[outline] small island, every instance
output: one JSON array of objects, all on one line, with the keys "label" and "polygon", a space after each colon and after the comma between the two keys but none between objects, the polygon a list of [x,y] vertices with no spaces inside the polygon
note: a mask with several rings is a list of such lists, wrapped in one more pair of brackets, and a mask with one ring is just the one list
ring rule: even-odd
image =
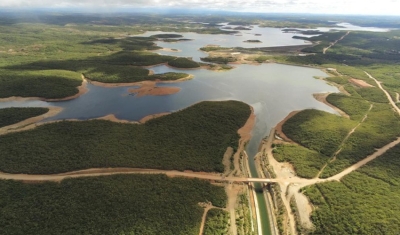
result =
[{"label": "small island", "polygon": [[262,41],[258,40],[247,40],[243,42],[250,43],[262,43]]}]

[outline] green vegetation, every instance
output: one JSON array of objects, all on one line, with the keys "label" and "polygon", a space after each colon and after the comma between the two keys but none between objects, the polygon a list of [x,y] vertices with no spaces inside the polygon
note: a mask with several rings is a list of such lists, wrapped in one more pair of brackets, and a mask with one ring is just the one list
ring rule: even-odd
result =
[{"label": "green vegetation", "polygon": [[219,209],[210,209],[207,214],[207,216],[203,234],[206,235],[219,235],[226,234],[228,233],[229,221],[229,212]]},{"label": "green vegetation", "polygon": [[187,77],[189,75],[185,73],[178,73],[170,72],[162,74],[157,74],[149,75],[149,70],[140,67],[132,66],[120,66],[110,66],[91,70],[83,74],[85,77],[91,80],[106,83],[128,83],[144,81],[146,80],[151,81],[157,80],[168,81],[176,80]]},{"label": "green vegetation", "polygon": [[303,178],[312,178],[316,177],[319,172],[322,168],[328,161],[329,157],[312,150],[303,147],[298,145],[288,144],[283,144],[281,145],[277,145],[273,152],[275,159],[280,162],[289,162],[293,165],[297,175]]},{"label": "green vegetation", "polygon": [[325,78],[325,80],[336,83],[336,84],[343,85],[348,83],[348,80],[346,78],[342,77],[329,77]]},{"label": "green vegetation", "polygon": [[168,38],[166,39],[173,38],[179,38],[183,37],[182,35],[178,34],[154,34],[156,35],[152,35],[151,37],[156,38],[161,38],[163,39]]},{"label": "green vegetation", "polygon": [[370,87],[368,88],[361,88],[357,90],[357,93],[365,99],[365,100],[373,102],[382,103],[388,103],[387,97],[385,95],[379,88],[374,87]]},{"label": "green vegetation", "polygon": [[74,95],[78,93],[77,87],[81,85],[82,81],[81,75],[78,73],[61,70],[49,70],[16,72],[5,70],[0,70],[0,98],[5,98],[13,96],[28,97],[39,97],[51,99],[62,98]]},{"label": "green vegetation", "polygon": [[268,56],[258,56],[253,59],[253,60],[259,63],[262,63],[270,59],[270,57]]},{"label": "green vegetation", "polygon": [[120,66],[109,66],[100,68],[96,68],[84,73],[85,77],[91,80],[96,81],[107,83],[130,82],[142,81],[148,78],[149,70],[140,67],[132,66]]},{"label": "green vegetation", "polygon": [[243,193],[239,195],[238,200],[238,205],[236,209],[236,214],[237,216],[236,221],[237,231],[238,235],[255,235],[256,233],[252,231],[252,223],[251,218],[252,216],[249,202],[248,197],[249,197],[248,193]]},{"label": "green vegetation", "polygon": [[182,57],[178,58],[177,58],[168,62],[168,66],[169,65],[173,67],[180,68],[198,68],[201,66],[198,63],[190,59]]},{"label": "green vegetation", "polygon": [[30,234],[44,235],[53,234],[90,234],[97,235],[132,234],[154,234],[173,235],[177,234],[186,235],[190,234],[197,235],[199,231],[203,210],[197,203],[202,202],[210,202],[214,205],[224,207],[226,203],[226,197],[224,188],[212,185],[208,182],[195,179],[169,178],[164,175],[118,175],[105,177],[70,179],[66,179],[59,183],[44,183],[28,184],[11,181],[0,181],[0,193],[1,197],[0,212],[0,233],[5,235]]},{"label": "green vegetation", "polygon": [[259,40],[247,40],[243,42],[254,43],[261,43],[261,41]]},{"label": "green vegetation", "polygon": [[[177,57],[159,55],[148,51],[161,48],[155,45],[156,37],[129,37],[129,34],[137,33],[146,26],[131,26],[121,25],[117,26],[70,24],[49,24],[21,23],[12,25],[0,25],[0,51],[1,55],[0,60],[0,98],[15,96],[48,98],[48,99],[69,97],[78,93],[77,87],[81,84],[81,73],[92,80],[109,83],[132,82],[160,79],[172,80],[175,76],[166,75],[156,76],[148,76],[149,71],[139,66],[148,66],[163,63],[167,63]],[[88,19],[81,16],[75,17],[70,21],[79,20],[84,21]],[[175,36],[167,34],[154,36],[165,38]],[[67,18],[56,19],[64,22]],[[187,76],[179,74],[179,78]]]},{"label": "green vegetation", "polygon": [[236,62],[237,60],[236,58],[232,57],[203,57],[205,58],[200,58],[202,61],[207,62],[215,63],[220,64],[227,64],[232,62]]},{"label": "green vegetation", "polygon": [[344,111],[344,112],[350,116],[350,119],[355,120],[361,120],[367,112],[370,107],[370,104],[366,101],[362,99],[358,98],[354,98],[353,96],[347,96],[342,94],[332,93],[327,96],[326,100],[331,104],[335,106]]},{"label": "green vegetation", "polygon": [[399,171],[400,163],[399,158],[400,150],[400,146],[396,146],[374,161],[345,177],[339,182],[332,182],[319,184],[305,188],[305,193],[311,200],[316,209],[312,215],[312,220],[316,228],[314,234],[389,234],[394,235],[398,233],[400,225],[400,215],[398,212],[400,209],[399,199],[400,191],[400,178]]},{"label": "green vegetation", "polygon": [[336,160],[328,164],[320,177],[326,178],[336,174],[353,164],[361,160],[383,146],[396,139],[400,134],[400,117],[392,111],[391,105],[386,104],[374,104],[372,110],[368,113],[368,117],[347,140],[344,144],[341,152],[337,155]]},{"label": "green vegetation", "polygon": [[50,110],[47,108],[3,108],[5,109],[0,109],[0,128],[6,126],[18,123],[29,118],[41,115],[46,113]]},{"label": "green vegetation", "polygon": [[40,126],[32,130],[0,136],[0,171],[14,173],[32,173],[45,174],[65,172],[82,169],[109,167],[132,167],[166,169],[223,172],[222,158],[228,146],[237,147],[239,137],[236,131],[244,125],[250,114],[250,109],[248,105],[237,101],[227,101],[223,102],[203,102],[172,114],[151,120],[142,125],[134,124],[124,124],[98,120],[78,122],[72,122],[64,121]]},{"label": "green vegetation", "polygon": [[332,156],[351,129],[355,127],[358,123],[351,120],[346,119],[336,115],[317,110],[305,110],[300,112],[285,122],[282,128],[283,132],[292,140],[312,150],[314,150],[326,156]]},{"label": "green vegetation", "polygon": [[232,48],[223,47],[215,46],[207,46],[205,47],[201,47],[200,50],[203,51],[208,52],[213,51],[224,50],[228,50]]}]

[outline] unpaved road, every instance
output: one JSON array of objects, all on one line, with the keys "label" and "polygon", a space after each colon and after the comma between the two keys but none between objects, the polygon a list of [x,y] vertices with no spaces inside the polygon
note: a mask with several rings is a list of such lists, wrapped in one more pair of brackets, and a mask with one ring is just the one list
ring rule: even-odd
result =
[{"label": "unpaved road", "polygon": [[274,138],[274,130],[271,130],[271,133],[266,144],[269,163],[275,171],[277,177],[270,182],[276,182],[280,184],[282,190],[281,195],[284,205],[288,213],[291,233],[296,235],[295,219],[293,214],[291,213],[290,202],[291,197],[294,196],[297,202],[298,210],[305,213],[299,213],[300,221],[308,227],[312,226],[309,215],[312,210],[307,197],[299,191],[303,187],[319,183],[330,181],[340,181],[345,176],[365,165],[371,161],[384,154],[388,150],[399,144],[400,144],[400,137],[394,141],[384,146],[362,160],[344,170],[336,175],[333,176],[326,179],[318,179],[320,178],[308,179],[300,178],[293,175],[291,176],[284,172],[288,170],[284,163],[280,163],[276,161],[272,154],[272,150],[271,145]]},{"label": "unpaved road", "polygon": [[368,77],[374,80],[378,86],[385,94],[386,95],[389,102],[397,113],[400,115],[400,110],[397,106],[388,92],[382,87],[381,82],[376,79],[370,75],[370,74],[365,71],[364,71]]},{"label": "unpaved road", "polygon": [[338,154],[342,151],[342,147],[344,144],[348,139],[356,130],[367,118],[368,117],[368,113],[372,110],[373,106],[373,104],[370,104],[370,107],[367,112],[364,116],[362,120],[352,129],[349,132],[343,140],[339,145],[337,151],[335,152],[329,162],[324,165],[318,173],[316,177],[314,178],[319,178],[322,173],[326,167],[327,167],[329,163],[335,161]]},{"label": "unpaved road", "polygon": [[44,175],[22,174],[13,174],[0,172],[0,179],[24,181],[53,181],[58,182],[68,178],[92,177],[113,175],[122,174],[164,174],[170,177],[180,177],[195,178],[223,182],[254,182],[267,183],[271,182],[284,183],[288,184],[293,183],[303,184],[307,185],[334,180],[339,180],[344,176],[359,168],[383,154],[388,150],[400,143],[400,136],[399,138],[377,150],[369,156],[353,165],[336,175],[326,179],[307,179],[298,177],[269,179],[265,178],[256,178],[234,177],[225,177],[215,173],[192,172],[186,171],[185,172],[170,170],[142,169],[140,168],[96,168],[57,174]]},{"label": "unpaved road", "polygon": [[323,49],[323,54],[326,54],[327,49],[328,50],[337,43],[345,38],[350,32],[351,31],[347,31],[347,33],[337,40],[332,43],[327,47]]}]

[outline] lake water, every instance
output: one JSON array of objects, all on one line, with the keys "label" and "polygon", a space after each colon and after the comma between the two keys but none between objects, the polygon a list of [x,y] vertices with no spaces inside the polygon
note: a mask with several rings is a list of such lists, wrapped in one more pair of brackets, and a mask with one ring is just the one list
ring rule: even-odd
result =
[{"label": "lake water", "polygon": [[[286,46],[301,45],[310,45],[311,43],[307,41],[292,38],[294,34],[287,33],[283,33],[281,28],[263,28],[255,25],[249,30],[235,30],[240,32],[234,35],[223,35],[221,34],[217,35],[190,33],[177,33],[184,36],[185,39],[194,39],[191,41],[183,41],[178,43],[162,42],[158,42],[157,45],[164,48],[172,48],[182,50],[179,52],[171,52],[161,51],[160,54],[177,56],[190,57],[194,60],[199,62],[201,57],[207,57],[207,53],[200,51],[199,48],[209,45],[218,45],[224,47],[241,47],[245,48],[264,47]],[[150,36],[155,34],[172,33],[176,32],[168,32],[154,31],[152,32],[147,32],[141,35],[134,35],[137,36]],[[248,43],[247,40],[260,40],[262,43]],[[225,26],[227,24],[221,24]],[[257,34],[261,36],[256,36]]]},{"label": "lake water", "polygon": [[326,27],[318,27],[317,30],[324,32],[331,30],[335,30],[352,31],[360,31],[379,32],[387,32],[391,30],[387,28],[368,27],[363,27],[351,24],[351,23],[342,22],[342,23],[335,24],[339,27],[330,28]]}]

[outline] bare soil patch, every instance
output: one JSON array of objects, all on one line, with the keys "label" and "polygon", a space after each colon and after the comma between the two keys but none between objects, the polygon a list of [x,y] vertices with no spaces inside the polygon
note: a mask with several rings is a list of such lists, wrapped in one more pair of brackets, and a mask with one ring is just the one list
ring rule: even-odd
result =
[{"label": "bare soil patch", "polygon": [[355,85],[362,88],[374,87],[374,86],[364,81],[359,79],[352,78],[348,80],[350,81],[350,82]]},{"label": "bare soil patch", "polygon": [[232,155],[234,154],[233,149],[232,147],[228,147],[223,157],[222,164],[223,162],[224,168],[224,175],[230,175],[232,173],[231,168],[232,163],[231,160]]},{"label": "bare soil patch", "polygon": [[138,88],[129,89],[130,94],[131,93],[136,94],[136,96],[141,97],[148,95],[157,96],[161,96],[174,94],[179,92],[181,88],[177,87],[158,87],[156,86],[156,82],[150,81],[144,81],[146,82],[142,82],[140,87]]}]

